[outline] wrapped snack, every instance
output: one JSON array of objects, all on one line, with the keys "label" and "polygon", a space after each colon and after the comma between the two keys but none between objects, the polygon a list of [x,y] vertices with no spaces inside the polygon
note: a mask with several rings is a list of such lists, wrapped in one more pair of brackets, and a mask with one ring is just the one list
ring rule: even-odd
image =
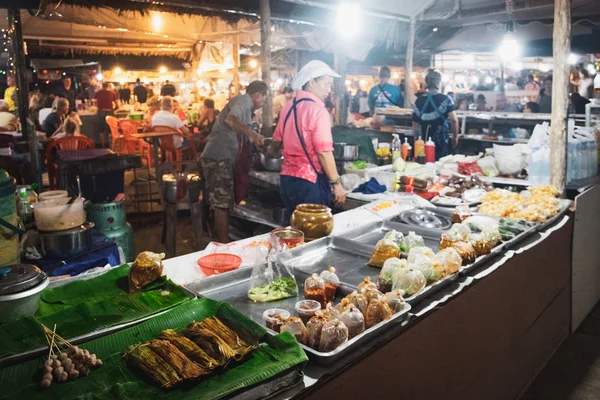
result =
[{"label": "wrapped snack", "polygon": [[392,287],[392,278],[395,271],[401,268],[406,268],[407,264],[406,260],[402,260],[397,258],[393,258],[386,260],[380,273],[378,279],[378,288],[382,293],[389,292]]},{"label": "wrapped snack", "polygon": [[383,295],[383,293],[377,289],[370,287],[368,287],[361,292],[366,298],[369,303],[371,300],[381,298]]},{"label": "wrapped snack", "polygon": [[422,258],[423,257],[428,258],[432,258],[435,254],[431,248],[427,247],[414,247],[409,251],[407,259],[408,264],[413,264],[417,263],[418,259]]},{"label": "wrapped snack", "polygon": [[318,349],[320,344],[321,338],[322,329],[325,323],[330,320],[320,315],[316,315],[310,319],[306,325],[308,334],[308,341],[307,345],[314,349]]},{"label": "wrapped snack", "polygon": [[462,222],[469,217],[470,217],[471,213],[469,206],[465,205],[458,205],[460,206],[456,206],[453,214],[451,219],[453,223],[460,223]]},{"label": "wrapped snack", "polygon": [[304,344],[308,343],[308,333],[307,329],[301,319],[297,317],[289,317],[283,324],[281,327],[281,332],[289,331],[296,339],[300,343]]},{"label": "wrapped snack", "polygon": [[329,352],[334,350],[344,343],[348,340],[348,329],[342,321],[337,319],[326,322],[324,325],[321,332],[321,337],[318,350],[321,352]]},{"label": "wrapped snack", "polygon": [[472,246],[475,251],[477,257],[483,255],[489,254],[494,246],[493,242],[489,241],[487,238],[487,236],[481,233],[473,233],[468,236],[468,241]]},{"label": "wrapped snack", "polygon": [[334,307],[330,302],[325,308],[317,312],[316,314],[321,315],[328,319],[334,319],[339,318],[340,314],[341,316],[341,311],[340,311]]},{"label": "wrapped snack", "polygon": [[385,234],[384,239],[388,239],[391,240],[396,243],[399,247],[403,246],[404,236],[402,233],[395,230],[391,230]]},{"label": "wrapped snack", "polygon": [[418,247],[411,250],[411,256],[408,262],[408,268],[416,269],[422,272],[426,279],[428,283],[432,283],[442,278],[437,272],[433,266],[435,253],[431,249],[424,247]]},{"label": "wrapped snack", "polygon": [[365,322],[364,317],[360,310],[353,305],[349,305],[342,313],[339,319],[345,324],[348,329],[348,338],[350,339],[356,336],[364,331],[365,327]]},{"label": "wrapped snack", "polygon": [[344,299],[346,299],[352,304],[356,306],[363,314],[363,316],[366,312],[368,305],[368,301],[366,297],[362,294],[357,292],[356,290],[349,295]]},{"label": "wrapped snack", "polygon": [[163,272],[163,267],[162,260],[165,256],[164,252],[159,254],[147,251],[144,251],[137,256],[131,267],[129,274],[129,292],[131,293],[139,291],[161,277]]},{"label": "wrapped snack", "polygon": [[406,303],[403,297],[404,293],[402,290],[396,290],[385,294],[382,299],[387,303],[391,310],[393,314],[397,313],[401,311],[406,307]]},{"label": "wrapped snack", "polygon": [[326,295],[325,282],[320,276],[315,273],[306,279],[304,283],[304,293],[305,299],[315,300],[320,303],[323,308],[327,305]]},{"label": "wrapped snack", "polygon": [[383,239],[379,240],[373,253],[368,263],[368,264],[372,266],[381,268],[386,260],[390,258],[399,257],[400,255],[400,248],[396,242],[391,239]]},{"label": "wrapped snack", "polygon": [[392,311],[386,301],[382,299],[373,299],[369,304],[365,317],[366,329],[370,328],[385,320],[390,319],[393,315]]},{"label": "wrapped snack", "polygon": [[393,278],[393,283],[392,290],[400,290],[404,291],[405,295],[409,297],[416,294],[425,288],[427,282],[425,277],[421,271],[416,269],[408,268],[407,269],[403,269],[398,273],[395,274]]},{"label": "wrapped snack", "polygon": [[435,256],[433,260],[433,267],[437,276],[439,276],[438,280],[439,279],[457,272],[462,264],[462,259],[458,253],[454,248],[450,247],[445,249],[440,250]]},{"label": "wrapped snack", "polygon": [[359,293],[368,288],[372,288],[377,289],[377,284],[371,281],[371,278],[367,276],[363,280],[357,287],[357,290]]},{"label": "wrapped snack", "polygon": [[416,234],[412,231],[410,231],[408,235],[404,238],[404,245],[402,251],[408,253],[412,248],[417,247],[423,247],[424,245],[424,241],[422,237]]},{"label": "wrapped snack", "polygon": [[335,272],[335,267],[331,267],[327,270],[321,272],[320,277],[324,280],[325,284],[325,297],[327,302],[333,302],[335,298],[336,292],[340,282],[338,277]]},{"label": "wrapped snack", "polygon": [[476,251],[470,243],[466,241],[458,241],[451,244],[451,248],[455,249],[462,259],[462,265],[468,265],[474,262],[477,256]]},{"label": "wrapped snack", "polygon": [[453,224],[450,230],[443,232],[441,236],[440,243],[438,247],[440,250],[451,246],[455,242],[463,241],[467,241],[468,237],[471,232],[467,225],[459,224]]}]

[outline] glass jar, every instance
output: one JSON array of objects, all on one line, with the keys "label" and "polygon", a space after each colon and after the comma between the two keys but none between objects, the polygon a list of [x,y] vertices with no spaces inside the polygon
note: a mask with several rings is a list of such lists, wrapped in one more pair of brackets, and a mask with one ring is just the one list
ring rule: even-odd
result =
[{"label": "glass jar", "polygon": [[333,230],[334,225],[333,220],[333,216],[330,208],[326,206],[318,204],[299,204],[296,208],[291,217],[290,223],[292,228],[302,231],[307,242],[323,237],[328,236]]}]

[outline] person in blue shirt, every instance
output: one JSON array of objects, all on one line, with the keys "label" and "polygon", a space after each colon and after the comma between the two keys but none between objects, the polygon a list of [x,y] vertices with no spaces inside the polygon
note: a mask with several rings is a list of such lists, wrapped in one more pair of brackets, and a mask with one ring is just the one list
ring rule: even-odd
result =
[{"label": "person in blue shirt", "polygon": [[391,75],[389,67],[385,66],[382,66],[379,74],[379,84],[370,89],[368,102],[372,115],[380,108],[385,108],[388,106],[393,106],[404,107],[404,100],[399,87],[388,83]]}]

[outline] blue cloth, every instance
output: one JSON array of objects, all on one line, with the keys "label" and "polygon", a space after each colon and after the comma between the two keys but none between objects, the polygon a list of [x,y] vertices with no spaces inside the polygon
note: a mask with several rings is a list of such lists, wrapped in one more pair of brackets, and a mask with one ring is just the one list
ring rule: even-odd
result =
[{"label": "blue cloth", "polygon": [[68,275],[75,276],[89,269],[97,267],[102,267],[109,263],[112,266],[120,265],[120,260],[118,248],[116,244],[113,240],[109,239],[103,234],[95,229],[92,229],[92,244],[88,253],[68,259],[64,260],[53,258],[43,258],[39,260],[24,260],[24,262],[36,264],[42,271],[46,271],[64,261],[66,264],[59,267],[50,272],[48,276],[55,276]]},{"label": "blue cloth", "polygon": [[396,106],[403,107],[404,100],[399,87],[388,83],[383,85],[377,85],[372,88],[369,93],[369,100],[368,102],[371,109],[379,108],[383,108],[394,105]]},{"label": "blue cloth", "polygon": [[370,180],[360,185],[352,191],[354,192],[352,193],[374,194],[380,193],[384,193],[387,189],[385,185],[381,185],[375,178],[371,178]]},{"label": "blue cloth", "polygon": [[284,175],[280,175],[280,196],[286,208],[285,217],[287,221],[296,208],[297,205],[306,203],[315,204],[323,204],[320,188],[318,183],[313,183],[307,180],[300,178]]}]

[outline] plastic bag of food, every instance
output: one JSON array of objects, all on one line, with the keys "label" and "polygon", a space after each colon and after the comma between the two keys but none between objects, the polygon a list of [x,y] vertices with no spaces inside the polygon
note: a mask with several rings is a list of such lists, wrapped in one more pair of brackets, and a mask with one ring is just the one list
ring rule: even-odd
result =
[{"label": "plastic bag of food", "polygon": [[474,262],[477,257],[477,253],[471,244],[467,241],[458,241],[452,243],[450,247],[456,250],[462,259],[462,265],[468,265]]},{"label": "plastic bag of food", "polygon": [[404,236],[402,233],[397,231],[393,229],[384,235],[384,239],[389,239],[393,241],[399,246],[403,244]]},{"label": "plastic bag of food", "polygon": [[372,266],[381,268],[387,259],[396,257],[397,259],[400,255],[400,248],[397,243],[393,239],[383,239],[379,240],[368,263],[368,264]]},{"label": "plastic bag of food", "polygon": [[372,288],[377,289],[377,284],[373,282],[369,276],[368,276],[363,279],[363,281],[357,286],[357,290],[359,293],[368,288]]},{"label": "plastic bag of food", "polygon": [[394,275],[393,279],[393,283],[392,290],[402,290],[408,297],[412,296],[416,294],[425,288],[427,281],[424,275],[419,269],[414,269],[410,268],[404,269]]},{"label": "plastic bag of food", "polygon": [[378,279],[377,288],[383,293],[391,291],[392,285],[392,278],[395,271],[400,268],[406,268],[407,264],[406,260],[402,260],[397,258],[391,258],[386,260],[380,273]]},{"label": "plastic bag of food", "polygon": [[435,254],[432,249],[431,249],[427,247],[414,247],[409,251],[407,259],[408,264],[413,264],[417,263],[420,259],[425,258],[432,258]]},{"label": "plastic bag of food", "polygon": [[365,327],[365,321],[363,315],[358,308],[353,305],[349,305],[346,309],[341,315],[339,319],[345,324],[348,329],[348,338],[350,339],[356,336],[364,331]]},{"label": "plastic bag of food", "polygon": [[348,329],[342,321],[337,319],[326,322],[324,325],[321,332],[321,337],[319,345],[319,352],[329,352],[334,350],[343,344],[348,341]]},{"label": "plastic bag of food", "polygon": [[308,346],[314,349],[318,349],[320,344],[321,338],[322,329],[325,323],[329,321],[328,319],[321,315],[317,314],[310,319],[306,325],[308,334]]},{"label": "plastic bag of food", "polygon": [[365,317],[365,324],[367,329],[372,327],[383,321],[391,318],[393,314],[387,302],[382,299],[373,299],[369,304]]},{"label": "plastic bag of food", "polygon": [[498,176],[500,172],[499,171],[496,165],[496,163],[495,158],[491,156],[487,156],[477,161],[477,164],[481,169],[484,175],[488,177],[494,177]]},{"label": "plastic bag of food", "polygon": [[371,287],[367,287],[363,289],[362,289],[360,293],[362,293],[366,298],[369,303],[372,299],[377,299],[383,296],[383,293],[376,288]]},{"label": "plastic bag of food", "polygon": [[497,219],[487,216],[478,215],[474,216],[471,216],[465,219],[462,224],[467,226],[470,229],[471,233],[479,233],[485,230],[498,230],[499,226],[499,222]]},{"label": "plastic bag of food", "polygon": [[368,305],[368,301],[366,297],[362,294],[357,292],[358,291],[354,291],[345,298],[346,299],[352,304],[356,306],[363,314],[363,316],[366,312]]},{"label": "plastic bag of food", "polygon": [[315,314],[321,315],[326,318],[331,320],[334,319],[339,318],[340,314],[341,316],[341,311],[333,306],[330,302],[324,309],[317,311],[317,313]]},{"label": "plastic bag of food", "polygon": [[305,299],[310,300],[314,300],[320,303],[323,308],[327,305],[326,295],[326,291],[325,282],[318,274],[314,273],[305,280],[304,285],[304,295]]},{"label": "plastic bag of food", "polygon": [[406,307],[406,303],[403,297],[405,293],[401,290],[396,290],[385,294],[382,299],[387,303],[391,310],[393,314],[397,313],[401,311]]},{"label": "plastic bag of food", "polygon": [[293,274],[286,264],[289,254],[286,247],[282,245],[278,239],[271,237],[271,249],[267,257],[267,263],[260,262],[253,267],[248,294],[248,297],[255,302],[266,302],[278,300],[298,295],[297,283]]},{"label": "plastic bag of food", "polygon": [[471,232],[467,225],[456,223],[452,225],[451,229],[442,233],[438,247],[440,250],[451,246],[453,242],[462,241],[468,241],[468,236]]},{"label": "plastic bag of food", "polygon": [[457,272],[462,264],[462,259],[458,252],[454,248],[450,247],[449,248],[443,249],[438,252],[433,259],[433,267],[435,271],[436,276],[440,279],[447,276]]},{"label": "plastic bag of food", "polygon": [[297,317],[289,317],[283,324],[280,329],[281,333],[286,331],[291,333],[296,339],[299,343],[306,344],[308,343],[308,331],[306,327],[301,319]]},{"label": "plastic bag of food", "polygon": [[[434,258],[435,254],[431,249],[427,249],[430,251],[425,251],[422,253],[417,252],[413,253],[413,257],[411,257],[411,262],[408,262],[408,268],[415,269],[421,271],[426,279],[427,283],[432,283],[442,278],[441,277],[437,270],[434,267]],[[418,248],[414,248],[411,252],[418,249],[426,249],[422,247]]]},{"label": "plastic bag of food", "polygon": [[129,284],[129,293],[136,292],[147,286],[161,277],[163,272],[163,267],[162,260],[166,255],[163,253],[155,253],[147,251],[143,251],[137,256],[131,267],[128,280]]},{"label": "plastic bag of food", "polygon": [[340,283],[339,279],[335,272],[335,267],[330,267],[329,269],[321,272],[320,277],[324,280],[325,284],[325,298],[328,303],[334,301],[337,289]]},{"label": "plastic bag of food", "polygon": [[404,239],[402,251],[406,253],[410,252],[411,249],[415,247],[423,247],[424,245],[424,239],[420,236],[416,234],[412,231],[409,231],[409,233]]}]

